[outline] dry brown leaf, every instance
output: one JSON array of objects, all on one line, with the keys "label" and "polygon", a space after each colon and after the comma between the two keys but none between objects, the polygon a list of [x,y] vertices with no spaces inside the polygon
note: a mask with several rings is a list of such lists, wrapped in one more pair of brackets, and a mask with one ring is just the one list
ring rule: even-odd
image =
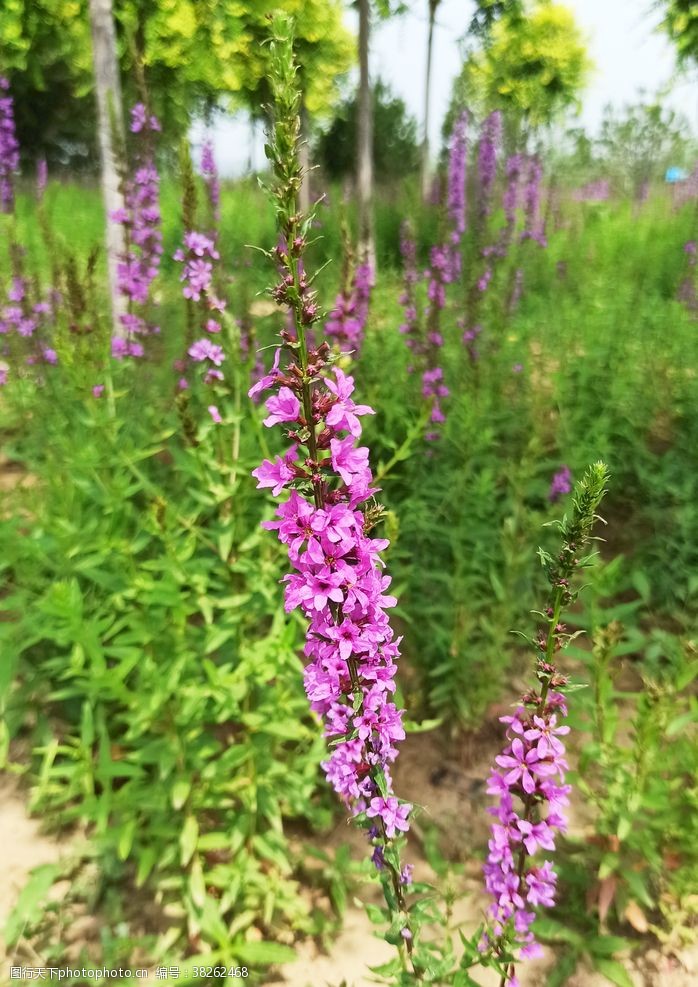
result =
[{"label": "dry brown leaf", "polygon": [[642,909],[636,902],[631,900],[626,907],[624,913],[625,918],[635,931],[643,934],[648,931],[648,921]]},{"label": "dry brown leaf", "polygon": [[617,887],[617,877],[613,874],[599,882],[598,903],[599,919],[602,924],[604,923],[610,907],[614,899]]}]

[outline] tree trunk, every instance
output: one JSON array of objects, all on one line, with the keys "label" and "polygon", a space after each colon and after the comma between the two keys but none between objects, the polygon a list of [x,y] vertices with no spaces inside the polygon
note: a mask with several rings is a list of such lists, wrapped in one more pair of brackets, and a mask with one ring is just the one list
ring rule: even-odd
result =
[{"label": "tree trunk", "polygon": [[121,225],[110,220],[111,213],[124,205],[121,193],[114,140],[123,140],[123,123],[120,80],[111,0],[89,0],[89,8],[93,48],[93,58],[98,114],[98,136],[100,149],[102,190],[106,214],[105,225],[105,235],[112,315],[115,331],[119,329],[119,316],[125,312],[125,301],[118,291],[118,264],[124,249],[123,229]]},{"label": "tree trunk", "polygon": [[[256,150],[257,128],[257,122],[254,116],[250,113],[249,118],[249,133],[248,154],[246,168],[246,175],[252,175],[256,169]],[[266,119],[267,126],[272,124],[271,119],[267,114]]]},{"label": "tree trunk", "polygon": [[424,102],[423,135],[421,154],[421,190],[423,203],[428,201],[430,191],[429,184],[430,175],[429,146],[430,107],[433,43],[436,10],[441,0],[428,0],[429,11],[425,85]]},{"label": "tree trunk", "polygon": [[369,262],[375,269],[375,248],[373,222],[373,140],[372,99],[369,71],[370,0],[359,0],[359,65],[360,69],[357,132],[357,190],[359,233],[359,262]]},{"label": "tree trunk", "polygon": [[302,99],[300,110],[300,132],[299,161],[302,171],[302,177],[298,197],[299,212],[306,216],[310,209],[310,162],[309,139],[309,125],[308,114],[304,99]]}]

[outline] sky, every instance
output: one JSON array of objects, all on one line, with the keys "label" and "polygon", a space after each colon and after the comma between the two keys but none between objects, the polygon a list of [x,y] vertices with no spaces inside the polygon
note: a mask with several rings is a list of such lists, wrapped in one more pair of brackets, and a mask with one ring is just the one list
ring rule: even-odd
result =
[{"label": "sky", "polygon": [[[593,132],[598,126],[606,103],[620,106],[636,100],[641,89],[652,95],[676,77],[676,65],[673,45],[657,28],[659,16],[653,8],[653,0],[562,0],[572,11],[585,36],[595,68],[582,98],[583,108],[577,123]],[[371,48],[371,71],[374,78],[380,75],[406,103],[409,111],[421,122],[423,115],[423,98],[427,25],[427,0],[411,0],[411,12],[375,28]],[[441,0],[435,33],[430,136],[431,147],[438,147],[441,124],[449,102],[452,82],[460,70],[461,63],[457,41],[464,33],[472,15],[472,4],[464,0]],[[234,175],[244,171],[250,159],[250,127],[242,121],[225,119],[217,122],[213,136],[217,160],[223,174]],[[674,81],[668,103],[687,117],[694,131],[698,133],[698,87],[694,78]],[[261,133],[252,146],[252,166],[261,166],[263,158]],[[355,30],[355,21],[347,17],[348,25]],[[194,140],[200,139],[200,131],[194,131]]]}]

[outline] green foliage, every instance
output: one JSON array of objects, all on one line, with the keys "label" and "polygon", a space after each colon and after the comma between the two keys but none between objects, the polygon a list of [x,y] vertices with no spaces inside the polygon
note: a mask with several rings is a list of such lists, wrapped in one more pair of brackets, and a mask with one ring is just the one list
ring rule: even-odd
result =
[{"label": "green foliage", "polygon": [[[248,474],[258,450],[246,442],[238,459],[226,462],[224,438],[204,425],[195,449],[185,445],[174,420],[158,428],[156,412],[135,414],[135,405],[117,380],[116,418],[108,419],[103,405],[91,408],[61,392],[62,419],[46,423],[47,456],[24,461],[41,479],[26,507],[33,513],[33,536],[24,540],[14,526],[2,526],[3,569],[13,588],[3,605],[25,616],[1,625],[4,649],[18,669],[5,697],[11,733],[19,731],[29,708],[41,711],[34,727],[38,780],[33,795],[33,808],[62,822],[86,825],[105,860],[121,861],[123,877],[159,893],[164,907],[177,905],[180,926],[191,937],[223,950],[224,962],[245,961],[244,932],[260,920],[269,931],[290,920],[301,927],[307,920],[296,894],[282,820],[311,815],[320,742],[301,689],[297,629],[283,617],[278,594],[281,560],[258,529],[258,499]],[[226,412],[232,435],[240,428],[240,409]],[[43,418],[47,409],[39,403],[32,413]]]},{"label": "green foliage", "polygon": [[693,0],[658,0],[656,5],[664,11],[663,27],[677,47],[679,58],[684,62],[698,61],[698,10]]},{"label": "green foliage", "polygon": [[[95,188],[51,182],[44,210],[58,228],[52,246],[42,242],[32,195],[20,195],[15,229],[44,285],[54,276],[67,295],[80,288],[96,330],[84,336],[59,327],[60,364],[42,386],[3,389],[0,422],[4,450],[26,481],[4,498],[0,532],[2,757],[11,764],[21,746],[32,751],[28,775],[34,808],[52,825],[82,825],[93,842],[71,894],[104,914],[103,955],[126,960],[136,939],[152,958],[210,953],[230,965],[286,959],[295,934],[328,932],[326,896],[339,916],[348,903],[349,851],[297,851],[329,814],[316,771],[324,747],[301,688],[301,629],[281,608],[282,556],[257,525],[272,510],[248,476],[264,451],[259,412],[245,398],[249,366],[240,354],[232,321],[226,331],[227,367],[236,369],[219,431],[204,421],[202,393],[175,409],[169,360],[181,354],[184,328],[172,255],[181,237],[177,188],[170,179],[162,183],[165,248],[160,296],[163,332],[151,363],[117,368],[106,399],[92,400],[89,386],[106,371],[108,335],[99,311],[105,271],[92,257],[94,287],[84,285],[92,243],[101,237],[101,205]],[[694,218],[693,207],[672,210],[665,190],[653,189],[646,204],[570,202],[558,185],[544,191],[549,247],[515,240],[479,306],[479,360],[468,358],[458,320],[471,311],[467,280],[479,269],[483,235],[495,242],[504,218],[495,212],[481,238],[474,229],[463,239],[463,283],[453,285],[443,323],[447,421],[439,444],[422,444],[425,415],[418,374],[407,374],[409,356],[399,332],[398,230],[407,211],[415,215],[420,268],[440,235],[438,211],[419,207],[417,190],[407,185],[379,197],[376,245],[382,265],[363,352],[355,369],[358,399],[377,408],[364,432],[380,487],[403,647],[399,685],[413,722],[434,715],[449,732],[490,723],[518,688],[517,673],[530,659],[511,632],[540,600],[543,573],[533,550],[541,523],[565,513],[547,500],[551,476],[564,462],[577,477],[586,463],[603,457],[613,474],[602,557],[621,559],[594,578],[592,601],[571,619],[597,642],[594,656],[578,648],[576,679],[590,683],[571,703],[584,758],[579,781],[593,810],[560,853],[565,909],[539,926],[560,957],[549,982],[563,985],[581,957],[616,984],[628,982],[623,962],[642,925],[673,948],[688,938],[695,878],[695,791],[690,757],[695,746],[695,618],[698,607],[698,480],[693,466],[698,439],[698,340],[690,313],[675,299]],[[250,320],[249,304],[268,278],[244,244],[274,244],[273,212],[250,183],[224,184],[221,246],[232,314]],[[456,959],[439,928],[453,901],[419,884],[409,920],[430,930],[416,951],[417,961],[462,985],[472,984],[479,931],[463,937]],[[591,149],[590,168],[601,153],[620,175],[666,152],[674,123],[668,115],[634,110],[628,133],[638,150],[621,156],[623,126],[609,126],[606,146]],[[47,932],[46,886],[59,873],[42,869],[31,879],[10,920],[8,938]],[[307,270],[340,255],[340,190],[331,188]],[[160,906],[171,932],[141,940],[125,912],[129,898]],[[279,318],[256,316],[254,329],[262,346],[273,341]],[[327,308],[340,275],[337,262],[316,283]],[[523,270],[524,293],[518,308],[508,305],[515,271]],[[394,964],[381,971],[396,984],[407,978]],[[313,887],[312,912],[298,882]],[[598,907],[611,896],[601,927]],[[1,260],[3,291],[10,272]]]},{"label": "green foliage", "polygon": [[230,79],[229,84],[217,88],[239,93],[238,103],[242,102],[254,116],[262,116],[272,97],[269,86],[270,52],[267,44],[270,14],[284,12],[292,18],[294,39],[294,57],[299,69],[298,79],[305,109],[314,117],[326,117],[336,103],[338,96],[338,83],[355,61],[354,39],[344,26],[342,4],[337,0],[328,3],[324,0],[287,0],[281,4],[260,3],[256,6],[247,4],[240,5],[247,17],[236,65],[226,64],[225,71],[239,73],[239,80]]},{"label": "green foliage", "polygon": [[[379,79],[373,87],[373,118],[374,122],[373,157],[376,179],[380,182],[388,182],[415,172],[419,159],[419,152],[416,120],[408,114],[404,101],[394,96],[388,86]],[[333,122],[317,141],[316,156],[331,180],[343,179],[353,174],[356,162],[356,146],[358,97],[354,95],[338,106]]]},{"label": "green foliage", "polygon": [[[352,66],[353,40],[343,23],[340,2],[288,0],[280,5],[258,0],[254,3],[220,3],[215,0],[113,0],[125,101],[129,105],[141,97],[139,80],[142,74],[152,107],[174,138],[185,133],[193,114],[209,114],[216,108],[247,109],[259,117],[268,98],[269,51],[264,42],[268,32],[268,14],[280,8],[294,16],[298,50],[304,64],[303,87],[309,112],[326,115],[337,97],[337,81]],[[24,152],[30,158],[46,155],[53,161],[76,163],[94,156],[95,115],[88,0],[11,0],[0,13],[0,28],[5,46],[0,67],[11,76],[20,142]]]},{"label": "green foliage", "polygon": [[566,146],[558,144],[555,152],[555,171],[565,183],[573,183],[580,186],[596,178],[607,178],[617,192],[639,197],[647,193],[649,183],[662,181],[667,168],[673,165],[681,165],[691,169],[695,155],[695,141],[691,139],[687,121],[673,110],[663,105],[663,95],[659,93],[655,96],[624,107],[619,111],[608,105],[604,111],[599,137],[591,138],[581,129],[568,130]]},{"label": "green foliage", "polygon": [[[159,959],[174,949],[214,950],[221,965],[275,963],[289,958],[289,949],[264,943],[285,929],[309,931],[318,925],[301,899],[286,829],[290,822],[322,823],[327,812],[317,800],[318,766],[324,745],[303,693],[299,626],[285,617],[279,585],[285,562],[279,549],[259,528],[267,508],[249,473],[266,449],[257,410],[246,397],[252,354],[244,357],[232,318],[219,338],[226,351],[226,395],[217,397],[224,424],[214,425],[204,411],[207,398],[195,385],[175,402],[168,353],[181,353],[185,343],[182,309],[167,298],[164,347],[149,368],[126,363],[104,367],[110,339],[89,292],[85,316],[92,329],[76,336],[62,321],[57,331],[58,372],[37,385],[33,377],[18,375],[3,393],[2,428],[6,450],[33,482],[9,493],[0,524],[0,575],[4,588],[0,634],[3,662],[0,683],[4,760],[9,739],[25,737],[32,754],[32,808],[59,826],[81,825],[90,838],[101,874],[158,901],[169,930],[151,947]],[[23,936],[26,924],[42,926],[40,899],[56,873],[43,870],[34,875],[11,918],[8,936]],[[85,266],[55,234],[60,253],[53,273],[65,295],[84,289],[69,280]],[[103,398],[91,396],[96,380],[106,383]]]},{"label": "green foliage", "polygon": [[469,25],[468,32],[471,36],[483,41],[489,38],[494,24],[500,19],[505,17],[510,18],[520,17],[523,12],[523,0],[478,0],[475,4],[475,12]]},{"label": "green foliage", "polygon": [[510,120],[526,130],[549,124],[565,111],[577,105],[579,95],[585,84],[591,67],[583,37],[570,11],[561,4],[537,3],[522,16],[516,10],[494,21],[484,47],[470,53],[454,86],[453,102],[458,106],[466,106],[483,114],[495,109],[502,109]]},{"label": "green foliage", "polygon": [[[545,252],[526,242],[515,248],[482,305],[478,362],[470,363],[452,321],[447,322],[444,364],[451,393],[443,436],[429,453],[415,445],[409,457],[393,463],[382,483],[381,499],[398,520],[389,556],[405,627],[405,651],[421,674],[405,679],[408,708],[421,703],[450,719],[476,725],[487,705],[497,699],[509,668],[518,666],[519,644],[509,631],[524,624],[539,594],[541,575],[532,550],[540,523],[552,514],[546,497],[553,472],[566,462],[574,474],[587,462],[602,457],[615,477],[607,508],[613,540],[607,552],[627,552],[651,578],[653,612],[695,614],[698,529],[695,471],[685,469],[697,438],[691,408],[698,399],[696,338],[689,314],[672,299],[681,276],[683,242],[690,238],[691,208],[671,215],[659,196],[636,216],[628,204],[565,205],[566,225],[553,234]],[[366,425],[367,440],[379,465],[391,462],[406,435],[418,425],[422,404],[419,376],[406,374],[410,356],[394,329],[403,320],[396,300],[401,287],[395,281],[372,305],[374,332],[368,335],[358,370],[366,397],[379,414]],[[525,296],[513,316],[505,309],[515,268],[524,267]],[[464,256],[463,270],[473,272],[472,239]]]},{"label": "green foliage", "polygon": [[[590,735],[581,748],[579,767],[571,780],[585,799],[587,826],[569,837],[562,864],[563,906],[553,921],[545,924],[545,936],[553,941],[565,940],[571,947],[572,966],[582,954],[590,955],[593,966],[618,985],[631,982],[621,963],[612,964],[603,949],[615,940],[607,931],[627,935],[626,950],[631,946],[630,936],[650,930],[663,936],[660,923],[667,920],[674,929],[673,941],[677,948],[692,938],[674,917],[681,914],[682,903],[697,877],[695,810],[697,795],[694,766],[698,711],[693,686],[698,670],[694,643],[683,634],[646,628],[637,616],[648,602],[648,586],[640,570],[631,570],[618,559],[593,574],[585,608],[571,619],[572,625],[587,632],[594,648],[576,648],[576,657],[583,663],[590,688],[577,694],[572,709],[574,726]],[[628,602],[616,602],[621,592]],[[623,950],[623,940],[617,940],[617,950]],[[589,872],[595,875],[590,888]]]},{"label": "green foliage", "polygon": [[23,152],[31,159],[42,156],[64,163],[68,161],[79,167],[95,152],[93,134],[96,124],[96,106],[91,90],[92,56],[89,24],[84,0],[38,0],[30,3],[25,0],[10,0],[0,8],[0,35],[4,40],[0,69],[11,78],[18,138]]},{"label": "green foliage", "polygon": [[602,122],[598,143],[601,158],[607,171],[625,181],[622,190],[635,194],[645,182],[662,178],[666,168],[673,164],[687,163],[687,139],[688,127],[686,121],[672,110],[662,106],[661,99],[657,98],[654,102],[643,102],[627,106],[620,115],[607,106]]}]

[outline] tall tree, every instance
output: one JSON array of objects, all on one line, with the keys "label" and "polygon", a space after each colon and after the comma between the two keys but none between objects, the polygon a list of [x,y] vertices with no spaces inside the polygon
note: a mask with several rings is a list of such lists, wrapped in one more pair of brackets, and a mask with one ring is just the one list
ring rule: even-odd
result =
[{"label": "tall tree", "polygon": [[369,71],[369,48],[371,13],[370,0],[358,0],[359,14],[359,37],[358,41],[359,61],[359,79],[357,129],[357,189],[359,249],[360,260],[375,266],[375,248],[373,214],[373,129],[372,98]]},{"label": "tall tree", "polygon": [[86,5],[76,12],[75,5],[67,0],[13,0],[9,2],[0,1],[0,60],[3,70],[11,79],[15,106],[17,130],[24,158],[45,157],[53,163],[70,158],[76,163],[87,160],[95,149],[96,111],[93,88],[93,70],[89,20]]},{"label": "tall tree", "polygon": [[111,214],[123,206],[115,147],[116,142],[123,142],[123,121],[121,105],[121,89],[111,0],[89,0],[89,7],[92,41],[95,85],[98,113],[98,136],[101,164],[101,179],[105,211],[105,234],[112,312],[116,330],[119,316],[124,313],[118,286],[118,264],[124,249],[123,225],[111,221]]},{"label": "tall tree", "polygon": [[[396,96],[379,77],[372,87],[373,113],[373,172],[375,183],[392,183],[396,180],[415,173],[419,167],[420,151],[417,121],[408,112],[404,101]],[[358,92],[354,92],[338,107],[331,125],[322,132],[315,145],[315,151],[323,168],[331,179],[340,181],[355,175],[357,154],[356,149],[357,143]]]},{"label": "tall tree", "polygon": [[627,192],[638,196],[643,186],[654,179],[662,178],[667,168],[673,165],[693,165],[693,150],[688,122],[665,104],[666,93],[659,92],[653,98],[629,105],[620,110],[609,105],[605,108],[596,145],[597,154],[603,163],[604,173]]},{"label": "tall tree", "polygon": [[371,22],[374,11],[382,19],[405,11],[404,0],[356,0],[359,17],[359,35],[358,39],[359,73],[357,128],[357,173],[356,184],[359,219],[359,249],[361,261],[369,261],[375,268],[375,248],[373,214],[373,163],[372,159],[373,137],[372,101],[369,62]]},{"label": "tall tree", "polygon": [[423,131],[421,159],[421,187],[423,201],[427,200],[429,193],[429,180],[430,176],[429,159],[429,136],[432,68],[433,44],[436,15],[441,0],[428,0],[428,22],[424,104]]}]

